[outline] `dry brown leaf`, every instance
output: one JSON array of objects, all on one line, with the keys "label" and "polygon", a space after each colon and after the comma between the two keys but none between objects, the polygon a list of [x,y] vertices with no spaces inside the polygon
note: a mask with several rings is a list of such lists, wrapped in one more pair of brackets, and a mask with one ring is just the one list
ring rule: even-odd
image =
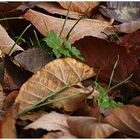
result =
[{"label": "dry brown leaf", "polygon": [[[1,25],[0,26],[0,49],[1,49],[3,53],[8,54],[15,42],[11,39],[7,33]],[[16,45],[15,46],[12,51],[11,54],[16,51],[23,51],[23,50],[20,46]]]},{"label": "dry brown leaf", "polygon": [[27,70],[32,72],[35,73],[42,67],[50,61],[49,57],[47,55],[44,50],[43,50],[39,48],[34,48],[32,49],[28,49],[28,50],[21,53],[15,56],[15,58],[14,58],[16,61],[17,62]]},{"label": "dry brown leaf", "polygon": [[17,104],[15,105],[11,108],[8,110],[7,111],[3,117],[3,119],[1,129],[2,133],[1,131],[2,135],[2,138],[16,138],[16,129],[15,125],[16,121],[16,116],[18,112],[18,109],[19,105]]},{"label": "dry brown leaf", "polygon": [[132,104],[135,105],[140,106],[140,96],[137,96],[133,98],[128,102],[128,104]]},{"label": "dry brown leaf", "polygon": [[4,75],[2,81],[2,85],[4,90],[12,90],[19,89],[24,82],[30,77],[31,77],[32,73],[20,67],[19,67],[12,62],[10,58],[11,57],[6,56],[5,58],[4,67]]},{"label": "dry brown leaf", "polygon": [[[50,2],[41,3],[43,2],[38,3],[38,1],[35,5],[38,7],[43,9],[52,14],[57,14],[66,16],[67,12],[67,10],[63,9],[58,3],[52,2],[54,3]],[[79,19],[81,14],[77,12],[71,11],[69,11],[69,13],[68,17],[74,19]]]},{"label": "dry brown leaf", "polygon": [[0,110],[2,110],[3,106],[3,104],[5,96],[3,92],[3,89],[1,83],[0,86]]},{"label": "dry brown leaf", "polygon": [[121,82],[125,79],[129,77],[132,72],[133,74],[133,72],[138,64],[138,63],[135,57],[132,56],[127,49],[123,46],[117,45],[116,43],[110,42],[100,39],[92,37],[86,37],[74,43],[74,46],[78,48],[85,59],[85,62],[89,65],[93,67],[99,72],[99,77],[104,80],[108,81],[112,72],[112,70],[116,61],[117,61],[117,57],[119,54],[119,61],[115,70],[115,72],[113,78],[113,82]]},{"label": "dry brown leaf", "polygon": [[126,133],[128,135],[135,137],[140,137],[140,107],[139,107],[132,105],[126,105],[120,108],[112,109],[112,110],[111,114],[104,119],[107,123],[111,124],[112,126],[116,128],[122,132]]},{"label": "dry brown leaf", "polygon": [[[98,21],[100,20],[88,19],[84,19],[80,21],[72,31],[69,39],[71,43],[74,43],[75,41],[80,39],[84,37],[85,36],[92,36],[104,39],[108,38],[107,37],[107,35],[112,34],[114,33],[113,28],[108,22]],[[64,23],[64,19],[57,18],[43,14],[39,12],[37,12],[33,10],[28,10],[25,14],[24,16],[26,20],[29,20],[39,31],[39,32],[45,36],[47,32],[47,31],[54,30],[56,31],[59,36],[62,26]],[[68,19],[65,26],[61,39],[62,40],[64,39],[70,30],[77,21],[78,20],[74,20]],[[38,22],[39,21],[41,22]]]},{"label": "dry brown leaf", "polygon": [[65,97],[76,93],[78,92],[82,93],[79,95],[63,101],[57,102],[59,103],[54,103],[55,106],[64,107],[64,110],[71,111],[73,111],[77,109],[80,105],[79,103],[88,95],[92,92],[92,88],[91,87],[87,88],[82,87],[82,84],[79,88],[73,86],[76,85],[81,81],[89,78],[95,75],[95,73],[92,68],[85,64],[77,61],[75,59],[69,58],[63,58],[61,59],[57,59],[53,61],[52,61],[46,65],[39,71],[35,74],[25,83],[23,85],[20,90],[15,102],[21,103],[20,104],[20,111],[22,111],[25,109],[30,107],[35,103],[40,100],[44,97],[53,92],[59,89],[65,85],[69,83],[72,83],[73,87],[70,87],[65,90],[53,98],[51,98],[51,100],[56,99],[63,97]]},{"label": "dry brown leaf", "polygon": [[6,96],[4,100],[3,107],[4,110],[6,110],[10,108],[14,103],[15,101],[16,96],[17,98],[18,93],[19,92],[15,90],[13,91]]},{"label": "dry brown leaf", "polygon": [[49,132],[59,131],[62,132],[61,138],[62,136],[63,138],[63,134],[64,135],[70,138],[74,138],[74,136],[69,132],[69,128],[66,119],[67,121],[68,116],[66,115],[54,112],[50,112],[52,113],[49,113],[45,115],[44,115],[35,121],[24,128],[25,129],[39,129],[39,128],[47,130]]},{"label": "dry brown leaf", "polygon": [[30,112],[19,117],[19,119],[23,120],[24,121],[29,120],[33,122],[34,121],[41,117],[41,116],[46,114],[46,112],[44,111],[39,110],[39,111],[34,112]]},{"label": "dry brown leaf", "polygon": [[117,131],[117,129],[106,123],[99,122],[99,121],[92,117],[84,117],[78,116],[80,117],[69,117],[67,121],[69,126],[72,133],[73,134],[78,137],[83,138],[104,138],[108,137],[112,134]]},{"label": "dry brown leaf", "polygon": [[136,20],[138,21],[132,21],[128,23],[124,23],[117,25],[114,26],[118,32],[128,33],[132,33],[139,29],[140,29],[140,20]]},{"label": "dry brown leaf", "polygon": [[[86,2],[85,1],[81,2],[75,2],[73,1],[70,8],[70,11],[73,11],[81,13],[85,13],[87,10],[90,11],[94,8],[99,5],[99,2],[98,1],[94,1],[88,2],[90,1]],[[70,4],[70,2],[59,2],[59,3],[63,8],[68,9]]]}]

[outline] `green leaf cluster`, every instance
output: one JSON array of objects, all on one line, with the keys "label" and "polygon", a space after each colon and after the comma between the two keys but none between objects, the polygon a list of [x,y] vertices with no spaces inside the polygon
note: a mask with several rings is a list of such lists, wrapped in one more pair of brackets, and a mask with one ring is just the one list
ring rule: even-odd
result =
[{"label": "green leaf cluster", "polygon": [[76,47],[72,46],[71,45],[68,39],[65,38],[63,43],[61,44],[60,38],[54,30],[50,30],[52,31],[48,31],[45,38],[44,39],[44,40],[47,44],[52,50],[53,52],[56,56],[63,56],[70,57],[75,56],[77,58],[81,60],[84,60],[80,53],[80,52]]},{"label": "green leaf cluster", "polygon": [[98,105],[103,108],[114,108],[122,106],[123,104],[119,102],[116,102],[110,99],[108,95],[107,96],[108,91],[99,85],[100,84],[95,81],[94,82],[94,88],[99,92],[99,96],[96,100]]}]

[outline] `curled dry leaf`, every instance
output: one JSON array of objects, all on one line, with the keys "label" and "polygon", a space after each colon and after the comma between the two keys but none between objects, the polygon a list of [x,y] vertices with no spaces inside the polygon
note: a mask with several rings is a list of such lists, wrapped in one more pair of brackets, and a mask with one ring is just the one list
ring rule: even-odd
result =
[{"label": "curled dry leaf", "polygon": [[113,77],[113,81],[116,82],[120,82],[129,77],[131,73],[135,70],[135,68],[138,64],[138,63],[135,57],[131,56],[132,55],[128,53],[130,52],[123,46],[117,45],[116,43],[110,42],[100,39],[92,37],[86,37],[74,43],[74,46],[78,48],[85,59],[85,62],[89,65],[93,67],[99,72],[99,77],[104,80],[108,81],[112,72],[112,70],[116,61],[117,61],[117,57],[119,54],[119,61],[115,70],[114,76]]},{"label": "curled dry leaf", "polygon": [[117,129],[106,123],[99,122],[99,121],[92,117],[84,117],[78,116],[80,117],[69,117],[67,121],[70,128],[71,133],[78,137],[83,138],[104,138],[108,137],[112,134],[117,131]]},{"label": "curled dry leaf", "polygon": [[132,33],[139,29],[140,29],[140,20],[136,20],[138,21],[132,21],[128,23],[124,23],[117,25],[114,26],[117,31],[119,32],[128,33]]},{"label": "curled dry leaf", "polygon": [[112,109],[112,111],[110,115],[106,117],[105,118],[104,120],[108,123],[110,124],[122,132],[126,133],[128,135],[135,137],[140,137],[140,107],[139,107],[132,105],[126,105],[120,108]]},{"label": "curled dry leaf", "polygon": [[[72,31],[69,39],[71,43],[74,43],[75,41],[80,39],[84,37],[85,36],[92,36],[104,39],[107,38],[107,35],[112,34],[114,33],[113,28],[108,22],[98,21],[100,20],[88,19],[82,19],[76,26]],[[64,19],[57,18],[43,14],[39,12],[37,12],[33,10],[28,10],[25,14],[24,16],[26,20],[29,20],[39,31],[39,32],[45,36],[47,32],[47,31],[54,30],[58,33],[56,34],[59,35],[61,30],[64,23]],[[70,30],[77,21],[78,20],[74,20],[68,19],[67,20],[61,39],[61,40],[65,40],[64,39]],[[39,21],[41,22],[38,22]]]},{"label": "curled dry leaf", "polygon": [[17,104],[15,105],[11,108],[8,110],[7,111],[3,117],[3,119],[1,129],[2,133],[1,131],[2,135],[2,138],[16,138],[16,129],[15,125],[16,121],[16,116],[18,112],[18,109],[19,105]]},{"label": "curled dry leaf", "polygon": [[60,137],[64,137],[62,136],[64,135],[70,138],[74,138],[74,136],[69,132],[69,128],[66,119],[67,121],[68,116],[66,115],[54,112],[50,112],[52,113],[49,113],[45,115],[44,115],[35,121],[24,128],[25,129],[37,129],[41,128],[47,130],[49,132],[53,132],[58,131],[62,132],[60,136]]},{"label": "curled dry leaf", "polygon": [[[89,12],[94,8],[99,5],[99,2],[98,1],[94,1],[88,2],[90,1],[86,2],[85,1],[81,2],[75,2],[73,1],[70,8],[70,11],[76,11],[74,12],[85,13],[88,9]],[[59,3],[63,8],[68,9],[70,4],[70,2],[59,2]]]},{"label": "curled dry leaf", "polygon": [[31,49],[28,49],[28,50],[21,53],[15,56],[14,60],[16,60],[16,62],[17,62],[27,70],[32,72],[35,73],[42,67],[50,61],[49,57],[48,57],[46,52],[45,54],[45,51],[39,48],[35,48]]},{"label": "curled dry leaf", "polygon": [[3,92],[3,89],[1,83],[0,86],[0,110],[2,110],[3,106],[3,104],[5,96]]},{"label": "curled dry leaf", "polygon": [[51,100],[56,99],[63,97],[65,97],[76,93],[78,92],[82,93],[79,95],[66,100],[55,103],[54,105],[60,106],[59,107],[63,105],[65,111],[73,111],[77,109],[80,105],[79,104],[86,96],[87,95],[92,92],[92,88],[85,88],[83,87],[77,88],[73,86],[83,80],[87,79],[95,75],[95,73],[92,68],[85,64],[77,61],[75,59],[69,58],[64,58],[60,59],[57,59],[53,61],[52,61],[46,65],[39,71],[31,77],[28,81],[24,83],[20,90],[15,102],[21,103],[19,108],[21,112],[25,109],[30,107],[35,103],[51,93],[59,89],[65,85],[69,83],[72,83],[72,87],[70,87],[65,90],[59,94],[58,94],[52,98],[51,99]]},{"label": "curled dry leaf", "polygon": [[17,98],[18,93],[19,92],[15,90],[13,91],[6,96],[4,100],[3,107],[4,110],[6,110],[10,108],[14,103],[15,101],[16,96]]},{"label": "curled dry leaf", "polygon": [[[8,54],[15,42],[11,39],[7,33],[1,25],[0,26],[0,51],[1,49],[3,53]],[[23,50],[20,46],[16,45],[15,46],[12,51],[11,54],[16,51],[23,51]]]},{"label": "curled dry leaf", "polygon": [[[43,2],[38,3],[38,1],[35,5],[38,7],[43,9],[52,14],[57,14],[66,16],[67,12],[67,10],[63,9],[58,3],[54,2],[52,2],[54,3],[50,2],[41,3]],[[69,11],[69,13],[68,17],[74,19],[79,19],[81,14],[77,12],[71,11]]]}]

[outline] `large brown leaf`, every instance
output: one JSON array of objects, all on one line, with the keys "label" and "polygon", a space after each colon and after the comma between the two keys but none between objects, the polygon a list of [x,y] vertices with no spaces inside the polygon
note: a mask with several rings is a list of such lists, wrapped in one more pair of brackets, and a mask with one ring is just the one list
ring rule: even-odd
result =
[{"label": "large brown leaf", "polygon": [[[43,9],[48,12],[52,14],[57,14],[66,16],[67,12],[67,10],[63,9],[58,3],[52,2],[54,3],[50,2],[41,3],[43,2],[38,3],[38,1],[35,5],[38,7]],[[71,11],[69,11],[69,13],[68,17],[74,19],[79,19],[81,14],[77,12]]]},{"label": "large brown leaf", "polygon": [[[85,36],[92,36],[105,39],[106,37],[107,39],[107,35],[115,33],[114,32],[112,27],[108,22],[98,21],[100,20],[88,19],[84,19],[80,21],[72,31],[69,39],[71,43],[74,43],[75,41],[80,39],[84,37]],[[26,20],[29,20],[39,31],[39,32],[45,36],[47,32],[47,31],[54,30],[56,31],[58,35],[59,35],[62,28],[63,22],[64,24],[64,19],[57,18],[43,14],[42,13],[31,10],[28,10],[25,14],[24,16]],[[77,21],[78,20],[74,20],[68,19],[65,26],[61,39],[63,40],[66,36],[70,30]],[[39,21],[41,22],[38,22]]]},{"label": "large brown leaf", "polygon": [[67,121],[69,126],[72,133],[73,134],[78,137],[83,138],[103,138],[108,137],[112,134],[118,130],[116,129],[110,125],[106,123],[99,122],[99,121],[92,117],[84,117],[78,116],[80,117],[69,117]]},{"label": "large brown leaf", "polygon": [[[0,50],[2,50],[2,52],[8,54],[15,42],[11,39],[7,33],[1,25],[0,26]],[[16,51],[23,51],[23,50],[20,46],[16,45],[15,46],[12,51],[11,53],[15,52]]]},{"label": "large brown leaf", "polygon": [[[88,11],[92,11],[90,10],[94,8],[98,5],[99,5],[99,2],[98,1],[84,2],[85,1],[81,2],[74,2],[73,0],[71,7],[70,6],[70,11],[76,11],[74,12],[85,13],[88,9]],[[59,2],[60,4],[63,8],[68,9],[70,4],[70,2]]]},{"label": "large brown leaf", "polygon": [[25,129],[37,129],[41,128],[47,130],[49,132],[53,132],[58,131],[63,132],[58,136],[61,137],[74,138],[74,136],[70,133],[69,128],[67,122],[67,120],[68,116],[66,115],[54,112],[50,112],[52,113],[49,113],[45,115],[44,115],[32,123],[25,127]]},{"label": "large brown leaf", "polygon": [[140,107],[135,106],[131,105],[128,105],[124,106],[120,108],[112,109],[112,111],[110,115],[105,118],[106,123],[107,122],[121,131],[131,136],[136,137],[140,137]]},{"label": "large brown leaf", "polygon": [[68,96],[76,93],[78,92],[82,93],[77,96],[71,98],[54,104],[56,106],[62,107],[63,104],[64,109],[68,111],[73,111],[77,109],[80,105],[79,103],[84,99],[85,99],[86,95],[85,93],[87,93],[87,95],[92,92],[92,88],[86,88],[82,87],[82,85],[78,87],[73,87],[78,83],[83,80],[87,79],[95,75],[95,73],[92,68],[85,64],[77,61],[75,59],[69,58],[64,58],[62,59],[57,59],[53,61],[52,61],[46,65],[39,71],[31,77],[28,81],[24,83],[20,90],[15,102],[21,103],[20,104],[20,111],[30,107],[35,103],[52,92],[53,92],[59,89],[65,85],[71,82],[73,86],[68,88],[59,94],[54,97],[53,99],[57,99],[59,98]]},{"label": "large brown leaf", "polygon": [[113,79],[114,82],[120,82],[128,77],[134,70],[137,65],[137,61],[136,58],[130,55],[128,50],[123,46],[117,45],[116,43],[110,42],[100,39],[92,37],[86,37],[74,43],[74,47],[75,45],[80,51],[82,55],[85,59],[87,64],[93,67],[99,71],[100,71],[99,76],[104,80],[108,80],[109,79],[113,69],[113,67],[117,59],[118,54],[119,56],[119,61],[117,67],[116,67]]}]

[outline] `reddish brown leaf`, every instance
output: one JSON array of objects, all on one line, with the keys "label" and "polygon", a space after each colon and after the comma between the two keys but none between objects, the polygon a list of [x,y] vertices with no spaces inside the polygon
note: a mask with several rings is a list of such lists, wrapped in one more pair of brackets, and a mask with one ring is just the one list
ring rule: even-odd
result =
[{"label": "reddish brown leaf", "polygon": [[[58,3],[52,2],[54,3],[50,2],[41,3],[43,2],[39,3],[34,4],[38,7],[43,9],[52,14],[57,14],[66,16],[67,12],[67,10],[63,9]],[[79,19],[81,14],[77,12],[71,11],[70,10],[68,17],[74,19]]]},{"label": "reddish brown leaf", "polygon": [[1,128],[2,126],[1,130],[2,132],[1,131],[2,135],[2,138],[16,138],[17,137],[16,134],[16,130],[15,126],[16,120],[16,116],[18,112],[18,104],[16,104],[16,105],[11,108],[12,109],[7,110],[7,111],[3,117],[2,125]]},{"label": "reddish brown leaf", "polygon": [[15,56],[15,58],[14,58],[16,61],[17,62],[27,70],[32,72],[35,73],[42,67],[50,61],[50,60],[45,51],[41,49],[37,48],[32,48],[34,49],[28,49],[28,50],[21,53]]},{"label": "reddish brown leaf", "polygon": [[4,100],[3,109],[6,110],[10,108],[14,103],[15,101],[16,96],[17,98],[18,92],[19,91],[14,90],[16,91],[13,91],[6,96]]},{"label": "reddish brown leaf", "polygon": [[127,103],[129,104],[133,104],[139,106],[140,106],[140,96],[137,96],[133,98]]},{"label": "reddish brown leaf", "polygon": [[105,121],[113,126],[119,130],[127,134],[128,135],[135,137],[140,137],[140,107],[135,106],[131,105],[127,105],[125,106],[124,106],[120,108],[112,109],[112,110],[111,114],[104,119]]},{"label": "reddish brown leaf", "polygon": [[109,79],[112,72],[113,67],[117,59],[118,54],[119,56],[119,61],[117,67],[116,67],[113,79],[114,82],[120,82],[128,77],[134,70],[137,65],[137,61],[135,57],[131,56],[128,51],[124,46],[117,45],[116,43],[110,42],[96,38],[92,37],[85,37],[85,38],[78,41],[74,43],[74,47],[75,45],[80,51],[82,55],[85,59],[87,64],[94,67],[98,71],[100,71],[99,76],[104,80],[108,80]]},{"label": "reddish brown leaf", "polygon": [[92,117],[69,117],[67,121],[69,126],[72,133],[73,134],[78,137],[83,138],[104,138],[109,136],[118,130],[116,129],[110,125],[106,123],[99,122],[99,121]]},{"label": "reddish brown leaf", "polygon": [[[69,39],[71,43],[74,43],[75,41],[80,39],[84,37],[85,36],[92,36],[104,39],[108,38],[107,37],[107,35],[112,34],[114,33],[113,28],[108,22],[99,21],[99,20],[90,19],[86,18],[88,19],[82,19],[76,26],[72,31]],[[42,13],[31,10],[28,10],[25,14],[24,16],[26,20],[29,20],[39,31],[39,32],[45,36],[47,32],[51,30],[55,30],[57,33],[57,35],[59,35],[61,30],[64,23],[64,19],[57,18],[43,14]],[[65,27],[61,38],[62,42],[70,30],[77,21],[78,20],[74,20],[68,19],[65,26]],[[39,21],[41,22],[38,22]]]},{"label": "reddish brown leaf", "polygon": [[0,112],[2,110],[3,106],[3,104],[5,96],[3,90],[1,83],[0,85]]},{"label": "reddish brown leaf", "polygon": [[[99,5],[99,2],[98,1],[86,2],[82,1],[84,2],[75,2],[73,1],[71,6],[70,9],[72,11],[78,12],[81,13],[85,13],[88,9],[88,11],[92,11],[90,10],[94,8],[98,5]],[[62,7],[66,9],[68,9],[70,4],[70,2],[59,2]]]}]

